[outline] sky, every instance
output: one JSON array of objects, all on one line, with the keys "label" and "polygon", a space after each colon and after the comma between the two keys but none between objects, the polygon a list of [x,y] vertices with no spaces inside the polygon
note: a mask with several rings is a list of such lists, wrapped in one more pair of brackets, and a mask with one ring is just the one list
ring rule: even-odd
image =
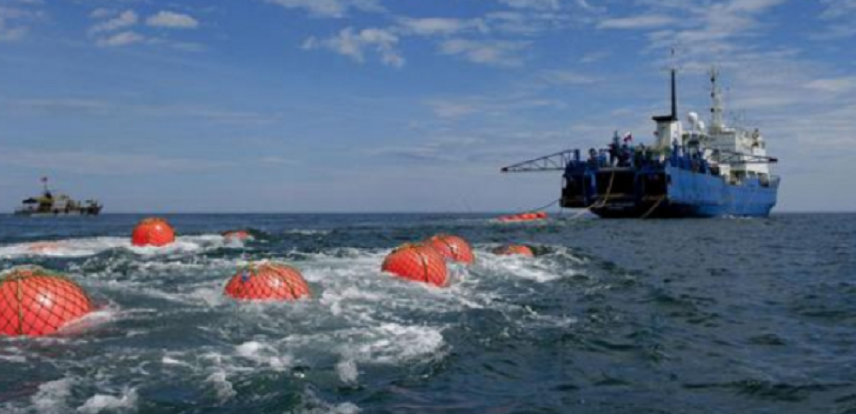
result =
[{"label": "sky", "polygon": [[499,167],[566,149],[606,145],[614,130],[633,132],[636,142],[653,142],[651,116],[668,112],[668,67],[678,67],[679,111],[709,114],[707,69],[715,64],[722,71],[727,119],[733,125],[761,129],[782,180],[777,211],[856,211],[856,69],[856,0],[13,0],[0,0],[0,211],[10,211],[40,188],[40,177],[49,176],[52,187],[78,198],[100,198],[107,212],[342,212],[515,211],[544,205],[560,197],[561,173],[500,174]]}]

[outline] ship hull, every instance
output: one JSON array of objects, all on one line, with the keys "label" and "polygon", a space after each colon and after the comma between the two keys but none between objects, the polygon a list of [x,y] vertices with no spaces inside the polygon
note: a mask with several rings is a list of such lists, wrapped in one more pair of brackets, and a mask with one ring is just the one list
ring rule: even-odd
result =
[{"label": "ship hull", "polygon": [[667,166],[659,171],[638,171],[634,169],[617,169],[602,171],[595,174],[577,173],[566,173],[566,183],[571,182],[579,185],[567,185],[563,191],[562,203],[563,207],[586,208],[601,218],[703,218],[729,216],[740,217],[767,217],[777,202],[778,180],[763,182],[756,178],[749,178],[739,183],[730,183],[720,176]]},{"label": "ship hull", "polygon": [[14,212],[14,216],[31,217],[62,217],[73,216],[77,217],[82,216],[96,216],[100,214],[101,208],[92,208],[66,211],[64,210],[50,211],[28,210],[18,210]]}]

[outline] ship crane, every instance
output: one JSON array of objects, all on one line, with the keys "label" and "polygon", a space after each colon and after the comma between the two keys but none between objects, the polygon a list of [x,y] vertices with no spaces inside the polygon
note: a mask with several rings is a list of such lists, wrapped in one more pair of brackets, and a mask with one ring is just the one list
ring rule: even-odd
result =
[{"label": "ship crane", "polygon": [[572,161],[578,158],[578,150],[567,150],[521,162],[501,168],[502,173],[544,172],[551,171],[564,171],[567,165]]}]

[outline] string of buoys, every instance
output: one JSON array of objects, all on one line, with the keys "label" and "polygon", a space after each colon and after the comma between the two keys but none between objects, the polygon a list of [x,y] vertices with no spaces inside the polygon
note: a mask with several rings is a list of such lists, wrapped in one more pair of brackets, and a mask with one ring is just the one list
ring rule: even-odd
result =
[{"label": "string of buoys", "polygon": [[502,223],[521,222],[525,222],[543,220],[548,218],[548,214],[544,211],[539,211],[535,212],[528,212],[517,214],[500,216],[496,220]]},{"label": "string of buoys", "polygon": [[[94,310],[93,303],[83,289],[67,277],[36,266],[21,266],[0,274],[0,335],[42,336],[51,334]],[[402,279],[424,283],[439,287],[448,287],[450,282],[447,261],[471,266],[475,261],[473,249],[465,239],[455,235],[439,234],[418,243],[405,243],[387,255],[380,269]],[[239,301],[292,301],[312,296],[310,286],[297,268],[284,263],[263,261],[241,266],[225,285],[223,294]],[[162,247],[176,242],[175,229],[163,218],[145,218],[136,225],[131,236],[131,245]],[[505,245],[492,251],[498,255],[518,255],[534,257],[533,249],[523,245]],[[248,230],[231,230],[220,233],[225,241],[245,241],[254,239]],[[55,241],[30,244],[30,251],[45,251],[59,247]],[[545,218],[547,213],[532,215],[530,219]]]},{"label": "string of buoys", "polygon": [[78,319],[93,311],[93,304],[83,289],[69,278],[36,266],[21,266],[0,274],[0,335],[19,336],[40,336],[52,334],[65,325]]}]

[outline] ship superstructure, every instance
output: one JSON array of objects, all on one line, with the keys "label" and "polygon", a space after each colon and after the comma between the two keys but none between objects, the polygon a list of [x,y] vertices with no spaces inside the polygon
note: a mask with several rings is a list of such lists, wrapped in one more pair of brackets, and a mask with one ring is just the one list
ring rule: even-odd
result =
[{"label": "ship superstructure", "polygon": [[563,185],[560,206],[568,208],[584,208],[604,218],[661,217],[708,217],[728,215],[739,216],[767,216],[776,203],[780,179],[771,173],[770,166],[776,159],[767,155],[765,142],[758,129],[749,130],[725,125],[721,90],[718,84],[719,72],[711,68],[711,115],[708,127],[694,111],[687,114],[688,128],[684,127],[677,114],[676,71],[671,71],[671,114],[652,117],[656,124],[655,140],[651,145],[634,144],[630,135],[622,137],[616,132],[608,148],[588,150],[585,158],[579,149],[564,151],[502,168],[504,172],[563,171]]}]

